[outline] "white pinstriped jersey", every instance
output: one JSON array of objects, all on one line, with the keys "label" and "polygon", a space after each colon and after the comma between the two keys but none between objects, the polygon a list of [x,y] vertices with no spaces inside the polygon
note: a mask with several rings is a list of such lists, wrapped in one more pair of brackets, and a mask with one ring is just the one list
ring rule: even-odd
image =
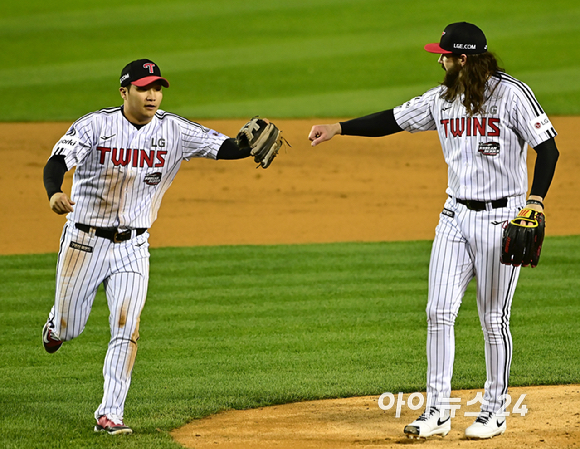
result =
[{"label": "white pinstriped jersey", "polygon": [[138,129],[125,118],[120,107],[103,109],[86,115],[75,122],[53,148],[52,155],[63,155],[68,168],[76,167],[70,199],[75,202],[74,211],[67,215],[68,220],[97,227],[125,229],[149,228],[156,219],[162,197],[173,181],[182,161],[195,157],[216,158],[219,148],[227,136],[171,113],[158,110],[151,122]]},{"label": "white pinstriped jersey", "polygon": [[470,117],[458,98],[452,104],[440,98],[446,87],[440,86],[395,108],[394,115],[399,127],[411,132],[437,130],[448,167],[448,195],[465,200],[491,201],[505,197],[525,195],[528,188],[526,160],[527,152],[526,144],[535,147],[548,139],[556,136],[556,132],[531,90],[526,84],[504,73],[488,81],[484,113]]}]

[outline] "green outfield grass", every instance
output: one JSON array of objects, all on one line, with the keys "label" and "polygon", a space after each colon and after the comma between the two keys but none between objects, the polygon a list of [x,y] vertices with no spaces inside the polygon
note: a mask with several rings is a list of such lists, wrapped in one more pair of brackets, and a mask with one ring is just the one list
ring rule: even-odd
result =
[{"label": "green outfield grass", "polygon": [[[93,433],[93,414],[102,396],[102,365],[108,340],[108,312],[103,291],[99,292],[85,332],[50,356],[41,346],[41,329],[52,303],[56,254],[0,257],[0,327],[3,337],[0,364],[0,434],[3,448],[106,448],[111,447],[166,448],[176,447],[167,432],[189,421],[229,408],[241,409],[310,399],[418,391],[424,391],[427,277],[430,241],[261,246],[231,246],[152,249],[149,299],[142,316],[140,347],[126,409],[126,420],[137,434],[121,438]],[[580,382],[580,305],[578,301],[580,236],[547,238],[539,267],[523,270],[512,310],[514,351],[511,385],[563,384]],[[477,316],[474,286],[470,286],[456,324],[457,350],[453,388],[481,388],[485,380],[483,339]]]},{"label": "green outfield grass", "polygon": [[378,0],[230,0],[164,1],[140,0],[85,2],[69,0],[25,0],[17,2],[4,2],[0,8],[0,31],[2,51],[0,95],[3,100],[0,121],[74,120],[90,111],[119,104],[118,79],[122,67],[133,59],[148,57],[157,62],[173,85],[164,100],[163,108],[194,119],[245,117],[259,115],[274,117],[320,117],[355,116],[392,107],[420,94],[440,81],[443,73],[436,63],[437,57],[422,50],[424,43],[437,41],[446,24],[463,20],[478,23],[488,35],[490,50],[497,52],[508,71],[531,85],[548,114],[569,115],[580,113],[580,3],[576,0],[526,0],[471,2],[416,0],[401,2]]}]

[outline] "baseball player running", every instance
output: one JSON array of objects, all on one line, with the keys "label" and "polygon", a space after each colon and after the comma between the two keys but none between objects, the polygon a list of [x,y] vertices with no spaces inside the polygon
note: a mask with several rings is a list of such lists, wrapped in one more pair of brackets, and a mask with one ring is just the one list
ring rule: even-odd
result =
[{"label": "baseball player running", "polygon": [[[97,422],[94,430],[117,434],[133,433],[123,422],[124,407],[136,354],[140,317],[146,298],[149,271],[148,230],[156,218],[163,196],[175,177],[182,161],[197,157],[213,159],[237,159],[249,156],[252,152],[249,147],[240,147],[237,140],[176,115],[159,109],[163,96],[163,89],[170,85],[152,60],[142,59],[131,62],[122,69],[120,88],[123,105],[90,113],[77,120],[56,144],[44,170],[44,181],[52,210],[58,214],[68,214],[61,239],[57,267],[55,301],[42,332],[44,348],[50,353],[56,352],[63,343],[77,337],[84,329],[99,285],[103,284],[110,312],[109,322],[111,335],[104,363],[104,390],[102,402],[94,414]],[[76,166],[70,197],[61,190],[64,173]]]},{"label": "baseball player running", "polygon": [[[465,437],[472,439],[490,438],[506,431],[506,419],[502,414],[512,358],[512,340],[509,327],[511,303],[521,267],[500,263],[503,225],[515,217],[523,207],[542,212],[544,199],[551,183],[559,154],[555,142],[556,133],[530,88],[498,67],[496,59],[487,49],[487,38],[476,25],[463,22],[446,26],[439,43],[425,45],[425,50],[440,55],[438,62],[446,72],[442,84],[398,107],[341,123],[313,126],[309,138],[314,146],[336,135],[383,136],[405,130],[411,132],[434,130],[438,132],[448,170],[447,198],[437,227],[430,260],[427,312],[427,407],[419,418],[403,429],[409,437],[445,436],[451,429],[449,403],[454,357],[454,323],[467,286],[474,276],[477,280],[477,306],[484,337],[487,377],[481,409],[476,421],[465,430]],[[532,186],[527,200],[526,143],[537,152]]]}]

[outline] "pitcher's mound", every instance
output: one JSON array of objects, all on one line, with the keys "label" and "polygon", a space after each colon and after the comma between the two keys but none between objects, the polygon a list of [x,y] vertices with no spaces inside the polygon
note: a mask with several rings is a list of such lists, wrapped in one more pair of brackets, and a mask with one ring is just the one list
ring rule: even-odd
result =
[{"label": "pitcher's mound", "polygon": [[[452,431],[445,437],[432,437],[426,440],[408,439],[403,433],[403,428],[421,414],[424,406],[412,411],[408,405],[409,394],[403,395],[398,418],[397,413],[398,394],[394,393],[394,402],[385,397],[382,402],[387,407],[392,403],[390,410],[382,410],[378,404],[379,396],[360,397],[306,402],[239,411],[228,411],[193,422],[172,432],[174,439],[186,447],[198,449],[214,448],[229,449],[268,448],[285,449],[399,448],[403,445],[417,445],[424,449],[437,447],[478,449],[559,448],[580,448],[580,385],[524,387],[510,389],[511,403],[505,408],[508,413],[506,434],[487,440],[465,440],[463,431],[476,419],[468,413],[477,414],[480,404],[475,401],[478,390],[452,392],[452,397],[461,399],[453,405],[459,406],[452,421]],[[416,408],[424,394],[415,393],[411,405]],[[525,398],[518,403],[523,394]]]}]

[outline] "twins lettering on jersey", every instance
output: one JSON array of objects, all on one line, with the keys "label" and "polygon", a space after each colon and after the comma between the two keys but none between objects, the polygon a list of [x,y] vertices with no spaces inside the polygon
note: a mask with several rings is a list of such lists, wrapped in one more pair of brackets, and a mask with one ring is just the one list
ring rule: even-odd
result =
[{"label": "twins lettering on jersey", "polygon": [[113,148],[103,147],[98,146],[97,149],[100,153],[99,162],[101,165],[105,165],[110,161],[115,166],[127,166],[130,164],[134,167],[163,167],[165,164],[165,156],[168,151],[153,150]]},{"label": "twins lettering on jersey", "polygon": [[[100,152],[99,163],[103,166],[110,161],[115,166],[128,166],[129,164],[134,167],[163,167],[165,164],[165,156],[168,151],[153,149],[149,150],[141,149],[132,149],[114,148],[98,146],[96,150]],[[166,143],[165,139],[160,138],[156,143],[154,139],[151,139],[151,148],[164,148]]]},{"label": "twins lettering on jersey", "polygon": [[459,118],[441,119],[440,122],[443,127],[445,137],[461,137],[465,134],[466,137],[477,136],[500,137],[500,119],[495,117],[463,117]]}]

